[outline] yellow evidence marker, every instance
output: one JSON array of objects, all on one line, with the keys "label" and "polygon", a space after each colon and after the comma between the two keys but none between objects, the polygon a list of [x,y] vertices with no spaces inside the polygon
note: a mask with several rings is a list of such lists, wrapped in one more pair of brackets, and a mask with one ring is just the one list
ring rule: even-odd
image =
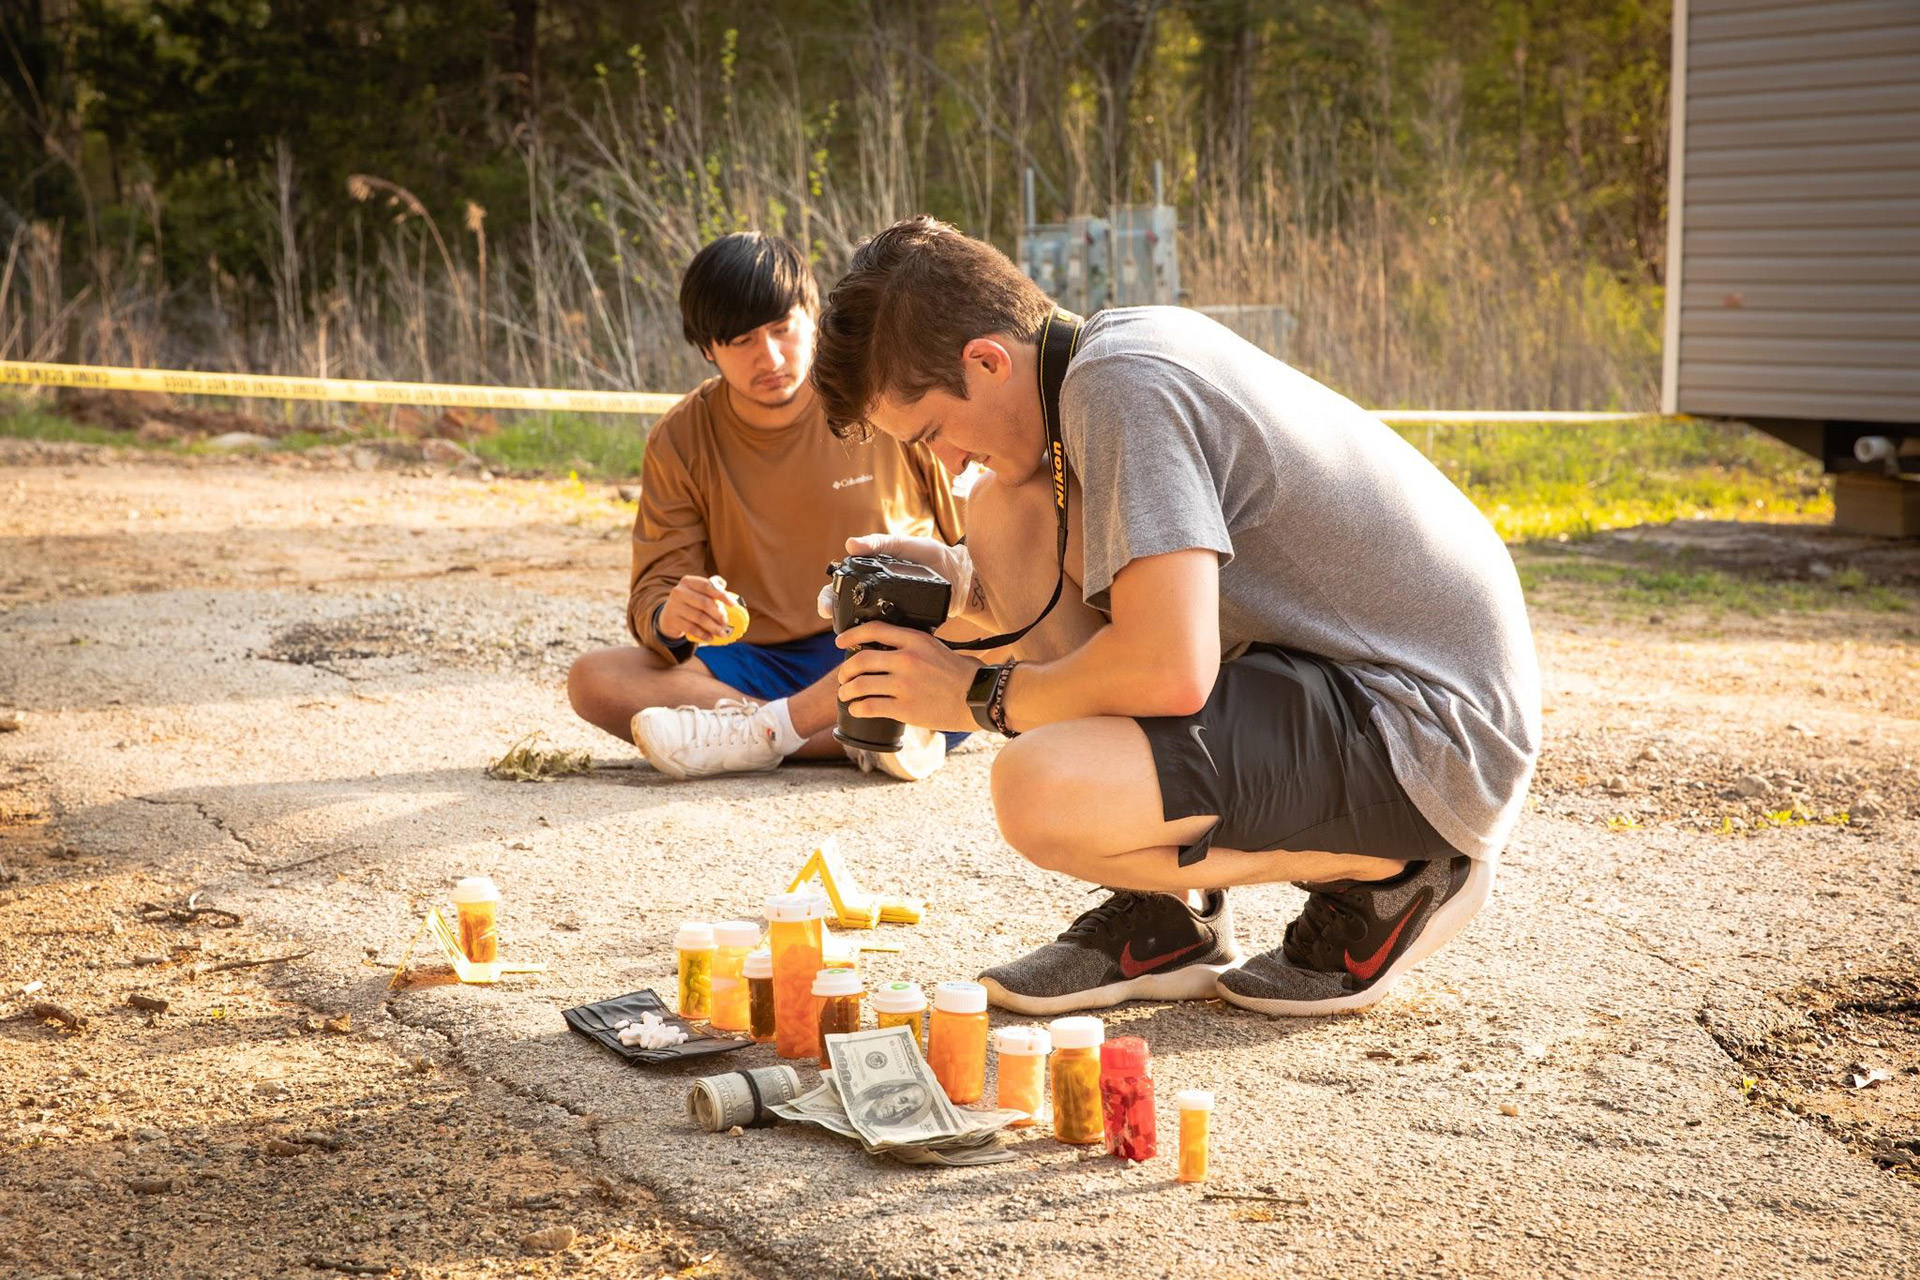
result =
[{"label": "yellow evidence marker", "polygon": [[730,631],[725,635],[713,640],[702,642],[706,647],[717,647],[731,644],[741,639],[747,631],[750,621],[750,614],[737,595],[728,592],[728,598],[725,608]]},{"label": "yellow evidence marker", "polygon": [[440,907],[436,905],[429,910],[421,926],[407,945],[388,985],[390,990],[399,987],[405,980],[413,954],[423,935],[431,937],[461,983],[490,984],[509,974],[543,973],[548,967],[542,962],[508,961],[475,962],[469,959],[463,950],[454,928],[447,920]]},{"label": "yellow evidence marker", "polygon": [[832,906],[835,926],[850,929],[870,929],[881,923],[918,924],[924,915],[925,902],[917,898],[879,896],[866,893],[840,858],[836,837],[830,836],[814,849],[787,889],[791,893],[817,876]]}]

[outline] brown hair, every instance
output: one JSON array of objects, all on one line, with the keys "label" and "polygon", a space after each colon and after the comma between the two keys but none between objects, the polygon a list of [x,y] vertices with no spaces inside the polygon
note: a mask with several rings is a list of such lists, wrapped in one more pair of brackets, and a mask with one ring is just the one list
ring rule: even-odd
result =
[{"label": "brown hair", "polygon": [[866,437],[869,410],[881,394],[890,394],[911,402],[936,388],[961,398],[967,396],[960,351],[974,338],[1000,333],[1022,341],[1036,341],[1055,303],[1000,251],[928,215],[900,221],[866,241],[855,251],[847,274],[832,288],[819,322],[812,376],[831,430],[841,439]]}]

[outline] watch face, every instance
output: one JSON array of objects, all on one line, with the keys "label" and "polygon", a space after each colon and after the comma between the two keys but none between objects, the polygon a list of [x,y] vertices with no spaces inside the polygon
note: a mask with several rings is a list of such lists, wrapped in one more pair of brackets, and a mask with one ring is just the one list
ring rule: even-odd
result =
[{"label": "watch face", "polygon": [[1000,669],[999,664],[985,664],[980,667],[971,680],[966,699],[970,706],[984,706],[989,698],[995,679]]}]

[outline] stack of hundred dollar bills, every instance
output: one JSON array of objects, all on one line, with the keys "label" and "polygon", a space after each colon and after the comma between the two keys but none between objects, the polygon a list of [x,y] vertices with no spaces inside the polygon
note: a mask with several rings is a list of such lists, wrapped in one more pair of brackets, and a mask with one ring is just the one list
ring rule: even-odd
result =
[{"label": "stack of hundred dollar bills", "polygon": [[769,1109],[790,1121],[814,1125],[860,1142],[870,1154],[882,1154],[908,1164],[964,1166],[992,1163],[1015,1158],[1000,1140],[1000,1130],[1026,1113],[1010,1110],[960,1110],[949,1101],[906,1026],[825,1037],[831,1066],[815,1089]]}]

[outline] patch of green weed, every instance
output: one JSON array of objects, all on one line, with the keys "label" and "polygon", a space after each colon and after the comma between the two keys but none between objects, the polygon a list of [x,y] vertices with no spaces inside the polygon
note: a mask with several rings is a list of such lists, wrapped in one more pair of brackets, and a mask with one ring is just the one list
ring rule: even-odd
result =
[{"label": "patch of green weed", "polygon": [[631,417],[611,417],[580,415],[530,415],[504,424],[498,433],[471,441],[470,446],[479,456],[508,468],[535,470],[569,470],[606,477],[637,476],[640,472],[650,420]]},{"label": "patch of green weed", "polygon": [[1745,425],[1652,417],[1622,423],[1406,425],[1394,428],[1435,462],[1478,505],[1508,542],[1581,537],[1612,528],[1692,518],[1818,521],[1832,517],[1832,500],[1818,462]]},{"label": "patch of green weed", "polygon": [[1879,612],[1904,612],[1914,607],[1911,599],[1888,587],[1866,585],[1863,574],[1843,586],[1840,574],[1827,581],[1784,581],[1739,575],[1715,569],[1621,564],[1548,553],[1518,556],[1516,562],[1523,588],[1530,596],[1547,584],[1570,584],[1600,588],[1610,603],[1636,611],[1691,608],[1715,613],[1734,612],[1755,616],[1781,612],[1807,612],[1840,608],[1864,608]]}]

